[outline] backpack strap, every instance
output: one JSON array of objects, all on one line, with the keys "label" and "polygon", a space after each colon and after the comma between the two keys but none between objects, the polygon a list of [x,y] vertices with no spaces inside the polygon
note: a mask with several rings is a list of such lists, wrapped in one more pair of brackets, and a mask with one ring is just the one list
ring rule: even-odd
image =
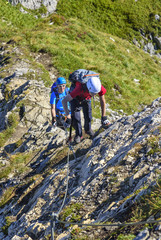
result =
[{"label": "backpack strap", "polygon": [[[57,104],[59,100],[59,94],[56,90],[56,92],[54,92],[56,97],[56,102],[55,107],[56,105],[57,106]],[[65,94],[67,95],[69,91],[67,87],[65,89]],[[56,113],[59,115],[60,110],[58,109],[57,108],[57,107],[56,108]]]},{"label": "backpack strap", "polygon": [[65,90],[66,96],[68,94],[69,90],[66,86]]},{"label": "backpack strap", "polygon": [[83,78],[86,77],[90,77],[95,76],[99,77],[99,74],[95,73],[97,74],[88,74],[83,76]]},{"label": "backpack strap", "polygon": [[56,90],[56,92],[54,92],[56,97],[56,105],[55,103],[56,114],[58,112],[57,107],[56,107],[59,100],[59,94]]},{"label": "backpack strap", "polygon": [[85,93],[88,89],[86,83],[82,83],[81,86],[81,88]]}]

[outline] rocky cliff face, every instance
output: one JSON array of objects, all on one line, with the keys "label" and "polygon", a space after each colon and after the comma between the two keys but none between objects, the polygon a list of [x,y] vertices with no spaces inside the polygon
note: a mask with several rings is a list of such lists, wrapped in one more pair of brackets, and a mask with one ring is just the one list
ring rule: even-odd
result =
[{"label": "rocky cliff face", "polygon": [[[56,9],[57,4],[58,0],[37,0],[33,1],[33,0],[32,1],[18,0],[9,0],[9,2],[13,5],[21,4],[24,7],[28,9],[35,10],[41,8],[43,5],[46,8],[47,12],[47,14],[53,13]],[[22,10],[24,11],[21,7],[21,12]]]},{"label": "rocky cliff face", "polygon": [[[21,50],[17,48],[6,48],[5,44],[1,49],[0,62],[3,73],[1,77],[0,122],[1,131],[10,126],[12,114],[18,120],[14,131],[5,143],[1,146],[0,153],[1,173],[5,174],[1,181],[0,239],[11,240],[51,239],[50,221],[53,213],[57,214],[58,219],[67,222],[71,221],[91,224],[106,223],[123,223],[128,220],[132,207],[139,202],[142,196],[146,196],[150,190],[156,183],[161,171],[161,97],[155,100],[141,112],[128,116],[118,117],[117,114],[109,129],[99,129],[100,121],[96,118],[93,123],[93,127],[96,131],[96,136],[93,141],[85,136],[84,140],[78,145],[69,147],[66,141],[68,133],[59,128],[52,129],[50,123],[50,114],[49,95],[50,89],[45,87],[43,81],[34,80],[34,74],[41,74],[41,69],[34,69],[30,62],[23,59]],[[110,227],[92,228],[60,223],[56,220],[54,231],[56,239],[117,239],[116,235],[112,238],[118,227]],[[159,223],[141,232],[142,226],[135,231],[136,239],[157,239],[161,237],[160,227]],[[9,175],[5,175],[6,169],[11,166],[13,161],[16,167]],[[161,215],[150,216],[156,221]],[[5,197],[10,188],[10,194],[5,200]],[[24,169],[18,170],[21,163]],[[23,163],[19,160],[26,156]],[[18,157],[18,164],[13,160]],[[126,229],[124,234],[131,231]],[[12,59],[10,54],[12,51]]]}]

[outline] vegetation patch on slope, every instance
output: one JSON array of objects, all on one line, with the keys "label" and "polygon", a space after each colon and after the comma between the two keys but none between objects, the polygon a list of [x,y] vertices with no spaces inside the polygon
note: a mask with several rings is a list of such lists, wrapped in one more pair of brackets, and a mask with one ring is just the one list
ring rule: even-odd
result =
[{"label": "vegetation patch on slope", "polygon": [[[68,78],[70,72],[82,68],[93,70],[99,73],[103,84],[107,90],[106,99],[112,109],[123,109],[126,113],[131,113],[138,110],[139,107],[149,103],[156,98],[160,96],[161,89],[160,78],[161,72],[159,59],[151,57],[125,40],[106,33],[100,28],[92,28],[86,19],[82,19],[77,16],[71,18],[72,15],[67,12],[65,17],[60,15],[53,14],[43,19],[35,19],[34,15],[29,15],[18,13],[18,9],[0,0],[1,4],[0,22],[1,22],[0,28],[1,32],[0,36],[2,41],[6,41],[13,38],[17,45],[23,46],[33,52],[50,54],[51,58],[51,65],[58,69],[58,74]],[[102,6],[106,6],[104,12],[112,15],[116,22],[119,22],[113,13],[115,9],[114,4],[128,11],[130,8],[131,1],[123,1],[119,5],[120,1],[98,1],[94,2],[90,1],[86,3],[78,1],[77,7],[84,5],[91,11],[96,12],[88,7],[89,2],[98,12],[102,10]],[[157,6],[159,12],[158,1],[155,5],[151,0],[145,6],[142,11],[144,17],[144,9],[152,9],[148,11],[156,13]],[[70,1],[64,6],[61,0],[58,5],[58,13],[62,9],[69,8],[74,9],[73,5],[73,1]],[[136,17],[138,24],[144,22],[145,18],[141,21],[139,17]],[[133,5],[139,4],[143,5],[144,1],[138,1]],[[113,10],[113,12],[106,11],[109,5]],[[104,14],[100,14],[100,26]],[[138,10],[131,6],[131,11]],[[123,17],[124,15],[118,12],[117,15]],[[139,9],[135,14],[141,14]],[[84,6],[81,11],[84,13]],[[83,14],[83,16],[88,16],[88,14]],[[147,21],[146,22],[147,26],[150,26]],[[97,116],[101,113],[96,113]],[[112,26],[111,20],[110,25]],[[120,24],[118,28],[120,29]]]},{"label": "vegetation patch on slope", "polygon": [[72,17],[77,18],[83,21],[88,25],[97,29],[101,31],[127,39],[131,40],[135,37],[139,37],[140,35],[138,31],[141,27],[145,33],[153,32],[154,33],[161,33],[160,22],[153,17],[161,12],[161,6],[159,0],[141,0],[137,1],[131,0],[89,0],[91,1],[81,0],[76,1],[74,0],[65,1],[61,0],[58,3],[58,13],[68,18]]}]

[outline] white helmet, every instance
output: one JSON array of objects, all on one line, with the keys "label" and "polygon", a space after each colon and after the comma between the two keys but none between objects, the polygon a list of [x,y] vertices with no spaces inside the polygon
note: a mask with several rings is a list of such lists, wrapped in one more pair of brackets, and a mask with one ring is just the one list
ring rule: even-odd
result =
[{"label": "white helmet", "polygon": [[87,85],[88,91],[95,94],[100,92],[101,90],[101,83],[99,78],[97,77],[93,77],[89,78],[89,79],[87,83]]}]

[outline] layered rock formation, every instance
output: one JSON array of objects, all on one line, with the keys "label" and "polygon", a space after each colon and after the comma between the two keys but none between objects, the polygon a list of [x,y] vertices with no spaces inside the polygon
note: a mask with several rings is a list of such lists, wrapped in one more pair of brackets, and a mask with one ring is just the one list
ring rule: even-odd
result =
[{"label": "layered rock formation", "polygon": [[[1,65],[6,76],[1,78],[0,125],[3,131],[9,123],[9,116],[14,113],[18,117],[19,121],[14,132],[1,148],[0,153],[1,169],[6,169],[11,163],[14,157],[29,154],[30,156],[24,164],[25,171],[21,172],[17,169],[9,175],[1,180],[0,239],[11,240],[51,239],[51,218],[53,213],[57,214],[58,219],[67,222],[63,224],[56,220],[54,232],[57,239],[83,239],[117,239],[112,237],[113,232],[120,227],[109,227],[93,228],[70,226],[70,221],[92,224],[105,223],[123,223],[127,221],[132,207],[154,187],[161,172],[161,166],[160,162],[161,154],[161,98],[154,100],[150,106],[146,106],[143,111],[129,116],[117,117],[108,129],[99,129],[100,121],[95,119],[93,125],[94,130],[98,130],[93,141],[86,136],[80,144],[76,146],[65,144],[69,133],[60,128],[52,129],[50,122],[49,88],[44,87],[44,82],[25,77],[28,72],[33,73],[41,71],[33,69],[29,61],[23,61],[19,59],[7,68],[7,51],[4,46],[1,50]],[[160,223],[151,228],[147,228],[143,233],[141,229],[145,227],[140,226],[140,235],[135,234],[136,239],[157,239],[161,238]],[[13,189],[8,201],[4,201],[4,197],[9,188]],[[160,214],[151,216],[153,220],[158,220]],[[20,50],[16,48],[14,54],[20,54]]]}]

